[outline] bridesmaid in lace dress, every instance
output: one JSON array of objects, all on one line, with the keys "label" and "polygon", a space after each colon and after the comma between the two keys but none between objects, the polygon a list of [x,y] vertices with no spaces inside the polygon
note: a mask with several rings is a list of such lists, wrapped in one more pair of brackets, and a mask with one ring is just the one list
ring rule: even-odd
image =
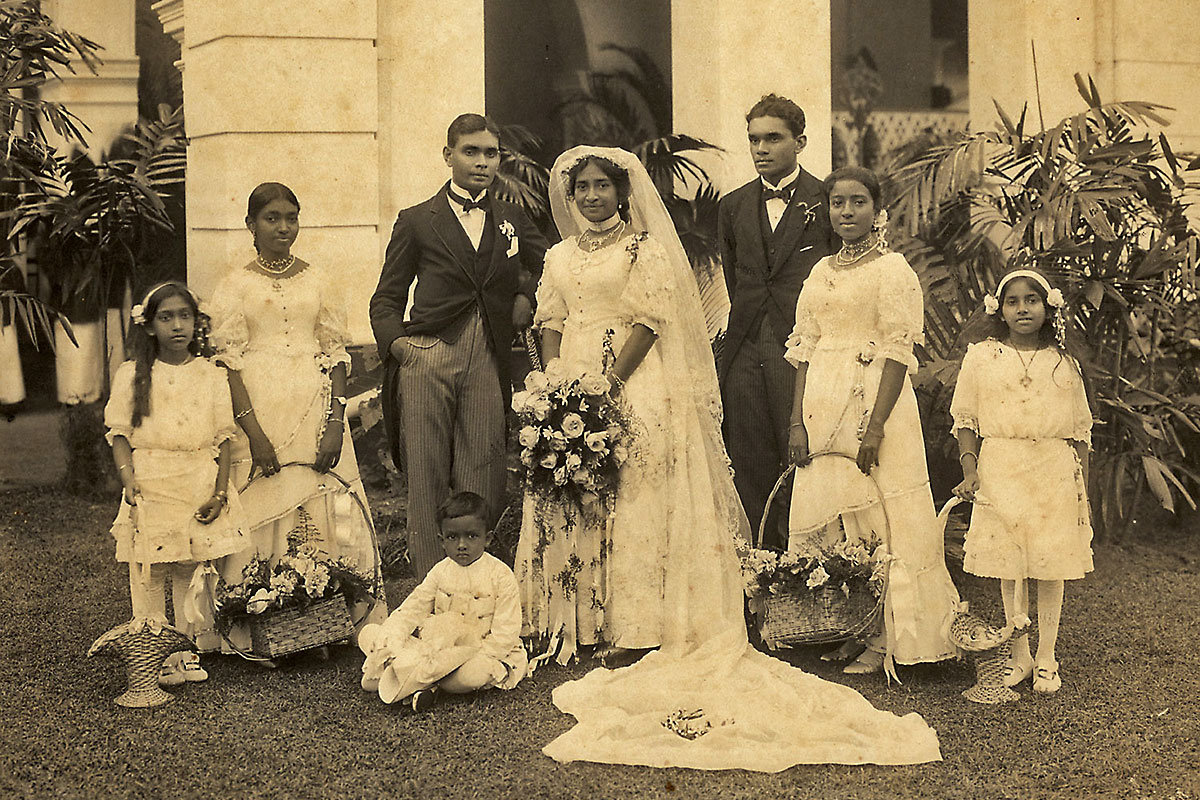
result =
[{"label": "bridesmaid in lace dress", "polygon": [[[259,472],[242,496],[254,548],[229,557],[222,570],[227,580],[237,580],[243,567],[255,554],[277,558],[287,551],[287,534],[301,523],[316,537],[314,543],[332,556],[346,556],[371,575],[379,559],[366,519],[354,499],[340,490],[341,483],[324,475],[331,471],[347,482],[366,509],[366,500],[344,415],[349,336],[345,303],[335,276],[298,258],[290,251],[299,231],[299,203],[292,191],[280,183],[263,183],[250,194],[246,222],[259,255],[248,264],[232,271],[218,284],[213,301],[213,340],[217,350],[216,360],[228,369],[236,420],[243,434],[234,443],[233,483],[240,488]],[[382,583],[376,587],[374,609],[354,608],[354,618],[380,623],[386,616]],[[316,466],[280,468],[293,461]],[[244,647],[240,631],[234,630],[234,643]]]},{"label": "bridesmaid in lace dress", "polygon": [[[887,251],[881,232],[887,217],[877,215],[881,197],[879,181],[870,170],[847,166],[826,178],[832,225],[844,243],[840,252],[819,261],[806,281],[797,302],[796,325],[787,342],[786,358],[798,368],[789,444],[791,462],[801,467],[796,472],[789,525],[789,549],[802,551],[843,536],[884,541],[892,557],[885,597],[883,631],[845,671],[852,673],[876,672],[893,662],[907,664],[944,660],[957,654],[943,628],[957,607],[958,595],[945,566],[943,544],[930,491],[921,424],[910,378],[917,366],[913,347],[923,339],[923,297],[917,276],[901,254]],[[810,454],[832,451],[850,456],[857,461],[834,457],[810,458]],[[853,657],[851,643],[827,658]]]}]

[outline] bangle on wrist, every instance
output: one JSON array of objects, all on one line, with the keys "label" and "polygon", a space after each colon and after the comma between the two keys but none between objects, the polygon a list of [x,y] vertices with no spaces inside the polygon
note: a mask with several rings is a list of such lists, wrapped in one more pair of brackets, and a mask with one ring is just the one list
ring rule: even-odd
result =
[{"label": "bangle on wrist", "polygon": [[126,471],[127,470],[132,472],[132,467],[127,464],[123,464],[118,466],[118,472]]},{"label": "bangle on wrist", "polygon": [[804,427],[804,422],[793,422],[789,425],[789,429]]},{"label": "bangle on wrist", "polygon": [[975,452],[969,451],[965,451],[959,454],[958,460],[961,464],[965,456],[969,456],[973,457],[978,464],[978,456]]},{"label": "bangle on wrist", "polygon": [[241,419],[253,413],[254,409],[252,407],[248,407],[240,412],[234,415],[234,419],[237,420]]}]

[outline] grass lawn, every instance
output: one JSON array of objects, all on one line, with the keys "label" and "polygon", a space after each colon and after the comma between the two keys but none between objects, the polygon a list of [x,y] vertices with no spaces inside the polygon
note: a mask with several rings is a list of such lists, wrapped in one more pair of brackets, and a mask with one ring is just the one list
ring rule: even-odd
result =
[{"label": "grass lawn", "polygon": [[[1059,652],[1065,686],[1056,697],[1035,697],[1025,688],[1020,702],[1000,707],[972,705],[958,695],[972,680],[963,663],[902,669],[903,686],[886,687],[879,676],[845,677],[807,650],[791,656],[804,669],[853,686],[883,709],[920,712],[939,733],[945,762],[911,767],[800,766],[775,775],[554,763],[539,749],[572,723],[550,703],[551,688],[586,671],[586,667],[543,669],[512,692],[449,700],[424,716],[405,715],[358,689],[362,656],[348,647],[334,648],[328,662],[304,655],[272,672],[234,658],[206,657],[211,681],[175,689],[176,701],[156,710],[130,711],[111,704],[125,682],[115,661],[83,657],[93,639],[128,616],[127,573],[114,561],[108,527],[114,507],[62,496],[56,490],[20,488],[0,493],[0,708],[0,793],[3,797],[578,798],[1165,798],[1200,800],[1200,614],[1200,537],[1181,531],[1161,531],[1152,544],[1098,547],[1095,574],[1068,587]],[[995,585],[954,572],[961,589],[977,610],[999,620]],[[391,605],[395,606],[405,587],[393,583]]]}]

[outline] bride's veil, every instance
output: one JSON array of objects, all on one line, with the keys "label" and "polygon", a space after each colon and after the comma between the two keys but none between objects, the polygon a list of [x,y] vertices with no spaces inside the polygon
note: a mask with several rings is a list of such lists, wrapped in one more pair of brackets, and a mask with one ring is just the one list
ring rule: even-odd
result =
[{"label": "bride's veil", "polygon": [[[641,161],[633,153],[617,148],[578,146],[563,153],[554,163],[549,181],[552,216],[564,241],[579,235],[587,224],[570,198],[569,170],[588,157],[604,158],[628,172],[630,179],[629,217],[633,230],[646,232],[666,250],[672,280],[665,293],[664,326],[658,341],[667,375],[663,389],[672,408],[695,412],[673,416],[678,468],[687,467],[672,514],[697,515],[683,536],[677,524],[670,525],[669,558],[676,567],[704,558],[719,586],[709,584],[700,603],[692,595],[692,580],[669,574],[667,619],[663,633],[664,647],[692,649],[713,636],[739,630],[744,639],[741,580],[733,546],[734,536],[746,538],[748,523],[734,486],[721,432],[722,411],[719,386],[696,279],[668,211]],[[697,540],[698,529],[718,532],[715,540]],[[704,499],[687,496],[688,490],[705,492]]]}]

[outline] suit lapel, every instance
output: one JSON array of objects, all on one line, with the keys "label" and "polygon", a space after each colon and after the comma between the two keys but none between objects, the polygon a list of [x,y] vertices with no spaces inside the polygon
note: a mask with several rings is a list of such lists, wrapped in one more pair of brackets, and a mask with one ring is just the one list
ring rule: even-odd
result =
[{"label": "suit lapel", "polygon": [[813,220],[812,215],[818,211],[822,200],[820,188],[813,192],[811,185],[805,179],[802,171],[788,206],[776,229],[778,239],[775,255],[769,267],[773,270],[786,261]]},{"label": "suit lapel", "polygon": [[738,209],[736,229],[739,238],[746,237],[748,241],[758,244],[754,251],[762,256],[760,261],[756,261],[755,266],[765,272],[767,268],[767,243],[763,238],[763,233],[760,215],[760,208],[762,204],[762,188],[761,181],[756,180],[756,185],[747,193],[746,202]]},{"label": "suit lapel", "polygon": [[434,199],[432,210],[432,226],[435,233],[459,267],[474,283],[479,283],[473,267],[475,255],[468,237],[450,207],[445,188]]}]

